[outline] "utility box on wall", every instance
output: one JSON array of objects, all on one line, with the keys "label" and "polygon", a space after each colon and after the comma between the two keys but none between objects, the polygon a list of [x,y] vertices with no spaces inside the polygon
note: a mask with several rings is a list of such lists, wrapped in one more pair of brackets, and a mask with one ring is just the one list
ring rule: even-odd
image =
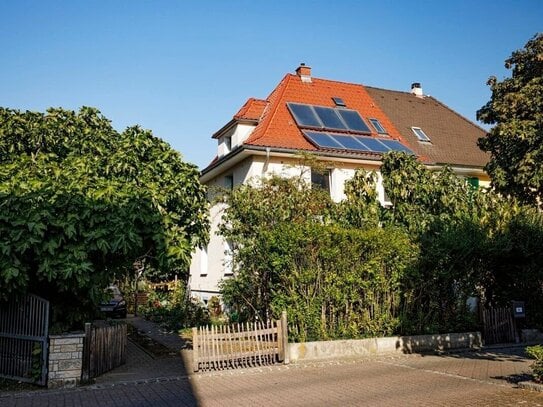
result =
[{"label": "utility box on wall", "polygon": [[513,313],[514,318],[524,318],[526,317],[525,310],[525,305],[524,301],[512,301]]}]

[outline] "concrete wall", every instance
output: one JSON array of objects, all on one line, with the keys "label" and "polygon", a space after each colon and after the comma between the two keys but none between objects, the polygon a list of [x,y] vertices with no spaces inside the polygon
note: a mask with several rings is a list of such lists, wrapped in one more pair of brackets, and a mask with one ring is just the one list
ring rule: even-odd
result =
[{"label": "concrete wall", "polygon": [[298,343],[289,343],[290,363],[301,361],[356,356],[365,356],[400,353],[413,353],[442,350],[464,349],[478,348],[482,346],[481,332],[470,332],[468,333],[455,333],[397,337],[373,338],[354,340],[344,340]]},{"label": "concrete wall", "polygon": [[79,382],[81,378],[82,370],[83,346],[84,334],[67,334],[63,335],[53,335],[49,336],[48,388],[71,387],[75,387]]}]

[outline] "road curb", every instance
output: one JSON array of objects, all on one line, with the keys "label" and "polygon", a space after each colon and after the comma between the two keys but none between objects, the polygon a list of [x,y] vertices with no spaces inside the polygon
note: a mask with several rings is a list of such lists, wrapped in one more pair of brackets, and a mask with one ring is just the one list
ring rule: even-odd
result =
[{"label": "road curb", "polygon": [[518,383],[518,387],[520,388],[529,390],[533,391],[542,392],[543,394],[543,384],[539,384],[531,381],[523,381]]}]

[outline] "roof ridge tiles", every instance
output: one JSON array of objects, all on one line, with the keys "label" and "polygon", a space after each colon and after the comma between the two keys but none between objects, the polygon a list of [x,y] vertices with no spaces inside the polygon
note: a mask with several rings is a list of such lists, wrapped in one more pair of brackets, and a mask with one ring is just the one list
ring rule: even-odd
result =
[{"label": "roof ridge tiles", "polygon": [[[391,89],[383,88],[374,86],[364,85],[365,88],[376,89],[376,90],[385,91],[391,92],[404,94],[407,95],[412,95],[412,93],[408,91],[404,91]],[[429,96],[423,96],[426,97],[431,97]]]},{"label": "roof ridge tiles", "polygon": [[[253,97],[249,97],[245,103],[233,117],[233,119],[239,120],[240,119],[259,120],[266,105],[267,101],[262,99],[258,99]],[[254,115],[250,115],[249,113],[250,112]]]},{"label": "roof ridge tiles", "polygon": [[[338,80],[321,78],[317,77],[312,77],[312,81],[332,82],[335,83],[347,85],[352,86],[358,86],[365,87],[365,85],[361,83],[351,82],[342,81]],[[295,77],[298,75],[292,74],[288,74]]]},{"label": "roof ridge tiles", "polygon": [[[245,143],[248,144],[254,143],[266,135],[266,132],[270,124],[278,109],[279,105],[278,103],[275,103],[277,97],[281,98],[286,90],[291,74],[286,74],[274,90],[270,94],[266,99],[267,104],[261,117],[261,121],[262,127],[255,129],[255,132],[249,136]],[[277,96],[278,92],[281,94]],[[275,100],[270,100],[273,98]],[[271,111],[273,108],[273,112]]]}]

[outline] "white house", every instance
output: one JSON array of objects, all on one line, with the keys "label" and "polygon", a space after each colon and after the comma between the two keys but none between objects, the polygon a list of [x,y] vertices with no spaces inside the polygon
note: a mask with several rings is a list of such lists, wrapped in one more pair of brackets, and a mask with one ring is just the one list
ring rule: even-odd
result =
[{"label": "white house", "polygon": [[[231,188],[256,178],[274,174],[289,176],[300,175],[299,152],[307,152],[324,161],[329,169],[325,176],[314,173],[308,167],[304,173],[309,182],[316,182],[329,189],[332,199],[339,201],[344,198],[344,182],[352,176],[360,166],[370,170],[379,170],[383,153],[391,150],[412,152],[430,168],[438,168],[449,164],[459,176],[467,177],[473,184],[488,183],[488,175],[482,170],[489,158],[476,145],[477,139],[485,134],[484,130],[455,112],[434,98],[423,94],[420,84],[413,84],[410,92],[391,91],[357,84],[314,78],[309,67],[301,64],[294,74],[287,74],[265,100],[250,98],[231,120],[212,136],[219,142],[216,158],[201,172],[201,181],[212,190],[216,187]],[[192,294],[206,302],[212,296],[219,294],[218,282],[233,275],[229,260],[229,243],[216,234],[223,210],[219,204],[211,208],[211,238],[207,247],[194,252],[190,269],[190,286]],[[383,204],[386,199],[383,189],[379,186],[379,198]]]}]

